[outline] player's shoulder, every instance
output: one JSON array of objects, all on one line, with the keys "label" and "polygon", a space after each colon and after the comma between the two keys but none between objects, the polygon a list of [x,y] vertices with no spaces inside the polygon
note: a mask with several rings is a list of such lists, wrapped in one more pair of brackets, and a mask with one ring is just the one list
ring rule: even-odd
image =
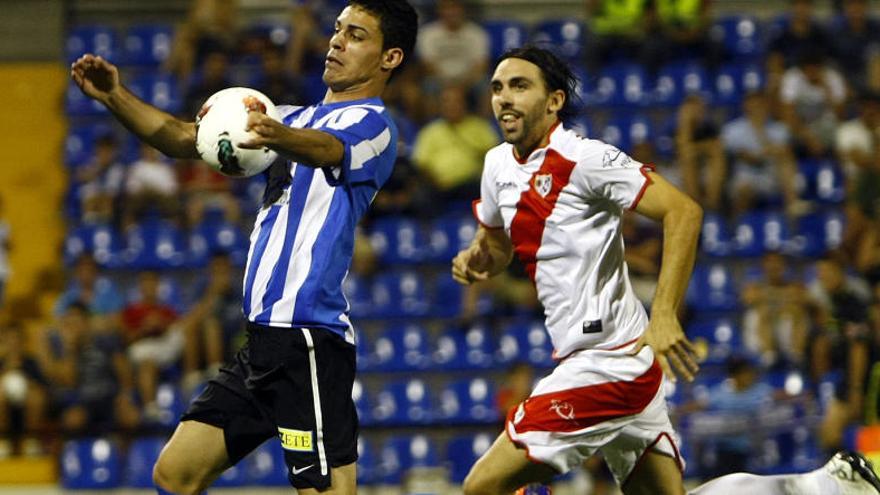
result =
[{"label": "player's shoulder", "polygon": [[563,132],[554,133],[551,143],[551,147],[564,158],[573,162],[582,167],[606,167],[617,162],[629,158],[626,154],[613,145],[600,140],[584,137],[569,129],[565,128]]}]

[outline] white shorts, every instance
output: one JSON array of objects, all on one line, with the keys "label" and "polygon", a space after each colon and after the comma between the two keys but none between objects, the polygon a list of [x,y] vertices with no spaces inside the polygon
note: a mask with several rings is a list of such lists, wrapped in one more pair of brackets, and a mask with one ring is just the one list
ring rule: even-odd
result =
[{"label": "white shorts", "polygon": [[618,484],[623,485],[646,451],[650,449],[674,458],[683,472],[684,462],[679,453],[677,436],[669,419],[662,385],[664,377],[651,349],[645,346],[636,357],[628,355],[632,346],[623,349],[607,351],[590,349],[576,352],[561,362],[550,375],[539,381],[529,398],[508,413],[506,432],[514,443],[525,449],[531,460],[549,465],[563,474],[581,463],[600,449]]}]

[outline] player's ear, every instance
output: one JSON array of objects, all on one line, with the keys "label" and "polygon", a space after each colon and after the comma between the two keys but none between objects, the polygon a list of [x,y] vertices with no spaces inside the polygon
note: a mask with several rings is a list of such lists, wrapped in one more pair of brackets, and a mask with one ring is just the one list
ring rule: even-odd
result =
[{"label": "player's ear", "polygon": [[397,48],[391,48],[384,51],[382,55],[381,69],[390,71],[396,68],[402,64],[404,57],[403,49]]},{"label": "player's ear", "polygon": [[555,90],[550,93],[548,100],[548,104],[547,109],[548,113],[557,113],[564,107],[565,101],[565,95],[564,91],[560,90]]}]

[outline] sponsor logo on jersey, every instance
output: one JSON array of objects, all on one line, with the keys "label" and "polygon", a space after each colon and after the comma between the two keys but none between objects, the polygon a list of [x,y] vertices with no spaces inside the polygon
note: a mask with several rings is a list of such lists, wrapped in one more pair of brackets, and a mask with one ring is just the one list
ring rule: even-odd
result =
[{"label": "sponsor logo on jersey", "polygon": [[542,197],[546,197],[552,189],[552,174],[539,174],[535,176],[534,183],[534,188]]},{"label": "sponsor logo on jersey", "polygon": [[279,435],[283,448],[286,450],[298,452],[313,452],[314,450],[313,436],[312,431],[297,430],[278,427]]},{"label": "sponsor logo on jersey", "polygon": [[571,404],[567,402],[554,399],[551,403],[550,409],[554,410],[561,418],[568,420],[573,420],[575,416],[574,408]]}]

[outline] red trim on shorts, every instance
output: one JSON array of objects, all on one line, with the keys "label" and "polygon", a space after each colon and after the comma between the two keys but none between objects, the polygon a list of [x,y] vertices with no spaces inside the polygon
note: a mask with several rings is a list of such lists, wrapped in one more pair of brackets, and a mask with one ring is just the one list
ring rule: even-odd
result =
[{"label": "red trim on shorts", "polygon": [[479,225],[487,229],[492,230],[498,230],[503,228],[503,226],[496,227],[490,226],[484,223],[480,218],[477,211],[477,206],[481,201],[481,199],[477,199],[472,201],[472,213]]},{"label": "red trim on shorts", "polygon": [[648,186],[652,184],[653,180],[647,175],[649,171],[653,172],[657,170],[654,164],[644,164],[640,169],[640,171],[645,178],[645,181],[642,186],[633,203],[629,206],[629,210],[635,210],[637,206],[644,194]]},{"label": "red trim on shorts", "polygon": [[[637,460],[632,469],[625,480],[621,483],[620,488],[623,489],[644,459],[646,453],[655,447],[664,436],[665,436],[670,443],[675,454],[673,458],[676,462],[679,469],[683,475],[684,468],[679,451],[675,442],[667,432],[660,432],[655,439],[648,447],[647,446]],[[658,454],[667,455],[666,453],[657,451]]]},{"label": "red trim on shorts", "polygon": [[512,437],[509,429],[513,427],[513,417],[519,406],[514,406],[509,409],[506,420],[504,431],[509,440],[514,444],[516,448],[524,450],[528,460],[534,464],[547,466],[556,471],[562,474],[555,466],[551,464],[538,459],[531,456],[528,446],[524,443]]},{"label": "red trim on shorts", "polygon": [[520,422],[514,425],[518,434],[532,431],[555,432],[571,432],[581,430],[603,422],[640,413],[654,399],[661,385],[663,376],[658,362],[656,358],[643,374],[631,381],[608,382],[532,396],[522,403],[525,412]]}]

